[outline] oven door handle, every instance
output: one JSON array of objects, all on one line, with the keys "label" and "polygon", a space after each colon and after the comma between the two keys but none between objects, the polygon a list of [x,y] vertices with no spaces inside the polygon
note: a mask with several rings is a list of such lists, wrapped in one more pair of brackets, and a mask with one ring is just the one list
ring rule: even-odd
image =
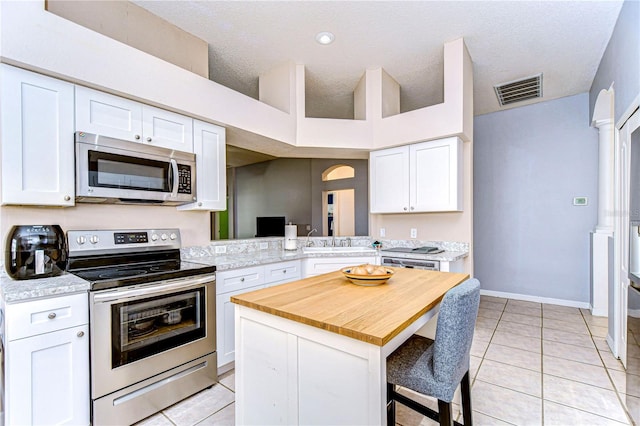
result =
[{"label": "oven door handle", "polygon": [[208,283],[214,283],[216,278],[209,276],[205,276],[197,278],[181,278],[169,281],[159,285],[153,285],[123,290],[103,291],[95,292],[92,300],[96,303],[102,303],[116,301],[120,301],[126,299],[137,298],[141,296],[150,297],[161,295],[173,292],[177,290],[185,290],[194,287],[198,287]]},{"label": "oven door handle", "polygon": [[172,188],[171,197],[174,198],[177,196],[178,189],[179,185],[178,166],[176,160],[172,158],[170,160],[172,175],[171,174]]}]

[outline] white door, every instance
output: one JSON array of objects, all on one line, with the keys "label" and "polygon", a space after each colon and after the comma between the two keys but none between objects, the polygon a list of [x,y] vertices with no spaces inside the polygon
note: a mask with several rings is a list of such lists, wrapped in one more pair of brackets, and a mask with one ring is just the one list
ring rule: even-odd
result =
[{"label": "white door", "polygon": [[134,101],[80,86],[76,86],[76,131],[98,134],[109,137],[136,142],[141,142],[143,133],[142,124],[142,104]]},{"label": "white door", "polygon": [[446,138],[446,139],[410,145],[410,210],[414,212],[461,211],[462,178],[461,180],[462,165],[460,162],[462,158],[461,153],[462,142],[457,138]]},{"label": "white door", "polygon": [[617,355],[626,367],[627,331],[627,295],[629,284],[629,236],[630,228],[629,220],[630,198],[630,163],[632,144],[634,149],[640,148],[640,112],[636,111],[627,121],[618,133],[616,144],[615,183],[616,188],[615,195],[615,207],[618,212],[627,212],[615,216],[615,231],[614,262],[615,266],[613,291],[609,296],[613,302],[613,309],[609,319],[609,337],[614,341],[610,342],[614,355]]},{"label": "white door", "polygon": [[143,136],[143,143],[147,143],[153,145],[181,151],[194,153],[193,138],[193,119],[189,117],[178,114],[150,106],[144,105],[142,110]]},{"label": "white door", "polygon": [[69,83],[6,65],[2,65],[0,108],[1,113],[2,167],[2,204],[73,206],[75,201],[73,116],[74,100],[74,86]]},{"label": "white door", "polygon": [[227,196],[226,183],[226,129],[215,125],[194,120],[194,151],[196,155],[197,190],[197,202],[188,204],[178,207],[179,210],[217,210],[221,211],[227,209],[226,200]]},{"label": "white door", "polygon": [[6,353],[8,358],[5,362],[8,387],[5,391],[7,417],[7,423],[12,425],[47,424],[88,425],[90,417],[88,325],[76,327],[9,342]]},{"label": "white door", "polygon": [[370,174],[370,213],[397,213],[409,211],[409,146],[400,147],[371,152],[369,164]]}]

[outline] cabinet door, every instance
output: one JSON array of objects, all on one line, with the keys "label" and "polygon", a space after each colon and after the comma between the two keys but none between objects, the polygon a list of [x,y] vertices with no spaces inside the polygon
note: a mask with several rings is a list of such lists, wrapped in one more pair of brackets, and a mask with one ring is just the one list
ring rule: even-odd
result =
[{"label": "cabinet door", "polygon": [[226,132],[224,128],[200,121],[194,119],[194,151],[196,155],[197,193],[197,202],[179,206],[177,210],[200,210],[223,211],[227,209],[226,196]]},{"label": "cabinet door", "polygon": [[74,87],[69,83],[2,64],[0,108],[2,151],[2,204],[73,206],[75,202],[73,117]]},{"label": "cabinet door", "polygon": [[88,425],[90,418],[88,325],[76,327],[9,342],[7,346],[5,363],[7,384],[5,395],[6,401],[6,423],[11,425],[48,424]]},{"label": "cabinet door", "polygon": [[193,153],[193,119],[189,117],[143,104],[142,115],[142,119],[143,127],[142,131],[144,143],[176,150]]},{"label": "cabinet door", "polygon": [[140,143],[142,139],[142,104],[134,101],[80,86],[76,86],[76,126],[76,130]]},{"label": "cabinet door", "polygon": [[462,143],[460,139],[455,137],[445,139],[410,145],[410,179],[411,211],[422,212],[455,211],[462,210]]},{"label": "cabinet door", "polygon": [[371,152],[369,165],[370,169],[370,213],[389,213],[408,212],[410,207],[409,200],[409,146],[401,147]]},{"label": "cabinet door", "polygon": [[230,301],[230,297],[240,294],[259,289],[264,288],[264,285],[257,286],[232,292],[222,294],[216,296],[216,346],[218,367],[223,366],[235,360],[235,304]]}]

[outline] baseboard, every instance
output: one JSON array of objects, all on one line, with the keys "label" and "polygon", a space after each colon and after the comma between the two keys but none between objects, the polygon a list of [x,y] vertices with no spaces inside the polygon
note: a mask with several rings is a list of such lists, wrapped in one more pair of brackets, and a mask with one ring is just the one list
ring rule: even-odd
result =
[{"label": "baseboard", "polygon": [[606,339],[606,341],[612,353],[616,358],[620,359],[620,355],[617,350],[615,345],[614,344],[613,339],[610,334],[607,334]]},{"label": "baseboard", "polygon": [[591,305],[587,302],[580,302],[569,300],[550,298],[535,296],[512,293],[488,290],[481,289],[480,293],[482,295],[505,298],[517,300],[528,301],[540,303],[559,305],[564,306],[578,308],[590,309]]},{"label": "baseboard", "polygon": [[218,376],[220,376],[229,371],[233,370],[235,367],[235,361],[232,361],[222,366],[218,367],[217,372]]},{"label": "baseboard", "polygon": [[589,308],[591,311],[592,316],[594,316],[607,317],[608,315],[608,311],[609,310],[600,308],[598,309],[594,309],[590,304]]}]

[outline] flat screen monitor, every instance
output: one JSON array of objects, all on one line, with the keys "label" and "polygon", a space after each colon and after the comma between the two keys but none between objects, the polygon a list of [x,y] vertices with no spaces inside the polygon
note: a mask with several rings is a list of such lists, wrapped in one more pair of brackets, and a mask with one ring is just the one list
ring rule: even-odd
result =
[{"label": "flat screen monitor", "polygon": [[280,216],[276,217],[256,217],[256,237],[284,236],[285,232],[285,216]]}]

